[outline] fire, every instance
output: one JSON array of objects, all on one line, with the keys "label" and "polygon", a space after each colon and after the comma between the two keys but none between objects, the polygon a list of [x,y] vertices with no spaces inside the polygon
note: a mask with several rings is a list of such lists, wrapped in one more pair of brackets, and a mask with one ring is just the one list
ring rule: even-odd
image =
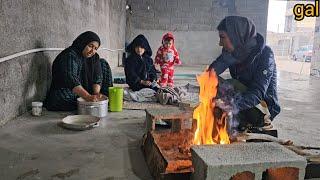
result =
[{"label": "fire", "polygon": [[199,97],[200,103],[193,113],[193,118],[197,120],[197,128],[195,132],[194,144],[198,145],[203,144],[230,144],[230,142],[227,130],[227,115],[224,111],[220,118],[215,117],[213,111],[215,107],[215,103],[212,99],[216,97],[217,91],[218,79],[215,73],[211,71],[204,71],[201,75],[197,76],[197,80],[200,86],[200,92]]}]

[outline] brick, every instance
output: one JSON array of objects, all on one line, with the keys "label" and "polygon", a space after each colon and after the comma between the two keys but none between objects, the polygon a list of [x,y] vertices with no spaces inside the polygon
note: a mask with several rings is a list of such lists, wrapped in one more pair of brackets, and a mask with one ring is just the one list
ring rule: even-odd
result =
[{"label": "brick", "polygon": [[155,10],[155,16],[156,18],[160,18],[165,17],[170,18],[172,14],[172,12],[170,9],[169,11]]},{"label": "brick", "polygon": [[212,27],[210,25],[202,24],[189,24],[189,30],[196,31],[211,31]]},{"label": "brick", "polygon": [[133,26],[139,29],[143,29],[152,30],[154,29],[154,23],[140,22],[139,24],[136,24]]},{"label": "brick", "polygon": [[177,8],[178,6],[178,1],[176,0],[166,0],[166,3],[167,7],[173,9],[173,8]]},{"label": "brick", "polygon": [[159,30],[167,30],[169,25],[157,23],[155,24],[154,25],[154,29]]},{"label": "brick", "polygon": [[190,7],[190,1],[188,0],[178,0],[178,7],[186,8]]},{"label": "brick", "polygon": [[165,9],[167,6],[165,1],[161,0],[155,0],[155,8],[160,9]]},{"label": "brick", "polygon": [[158,17],[157,20],[158,18],[158,23],[161,24],[170,24],[171,21],[169,17]]},{"label": "brick", "polygon": [[200,24],[201,23],[201,19],[197,18],[182,18],[181,21],[182,19],[182,24]]},{"label": "brick", "polygon": [[175,24],[181,24],[182,23],[182,19],[180,18],[176,18],[172,17],[170,20],[170,23],[174,25]]},{"label": "brick", "polygon": [[[288,149],[277,143],[269,142],[265,143],[237,143],[225,145],[207,145],[193,146],[191,150],[193,166],[195,168],[193,176],[194,179],[214,179],[216,180],[233,178],[245,176],[237,173],[242,173],[247,171],[253,173],[256,179],[261,179],[263,171],[269,173],[269,177],[275,177],[280,171],[288,173],[291,175],[296,177],[298,171],[299,179],[304,179],[305,170],[307,163],[305,158],[296,154]],[[294,168],[299,170],[294,170]]]},{"label": "brick", "polygon": [[209,7],[207,6],[211,7],[212,5],[212,0],[191,0],[190,3],[190,7],[199,7],[203,6],[204,7]]},{"label": "brick", "polygon": [[154,19],[142,17],[135,17],[131,19],[133,20],[132,21],[135,26],[136,28],[136,26],[140,26],[142,24],[152,24],[156,23],[154,21]]},{"label": "brick", "polygon": [[142,11],[138,10],[140,11],[135,11],[134,10],[133,15],[137,17],[141,17],[150,18],[151,17],[152,19],[155,15],[154,11]]},{"label": "brick", "polygon": [[181,18],[192,18],[193,17],[193,13],[180,11],[176,11],[174,15],[176,16],[174,17]]},{"label": "brick", "polygon": [[188,29],[189,29],[187,24],[172,24],[168,26],[169,30],[172,31],[188,31]]}]

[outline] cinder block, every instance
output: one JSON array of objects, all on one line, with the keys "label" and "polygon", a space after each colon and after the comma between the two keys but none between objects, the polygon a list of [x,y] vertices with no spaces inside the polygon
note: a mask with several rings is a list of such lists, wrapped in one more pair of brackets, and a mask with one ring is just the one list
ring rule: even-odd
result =
[{"label": "cinder block", "polygon": [[167,7],[168,7],[172,9],[179,7],[178,6],[178,1],[176,0],[168,0],[166,1],[167,5],[166,3]]},{"label": "cinder block", "polygon": [[266,172],[267,179],[280,179],[285,175],[289,175],[293,179],[304,179],[305,170],[307,163],[305,158],[296,154],[279,144],[271,142],[265,143],[237,143],[226,145],[207,145],[193,146],[191,150],[193,166],[195,170],[192,178],[197,180],[208,179],[220,180],[229,179],[241,179],[241,177],[246,177],[249,179],[255,179],[257,180],[262,178],[262,173]]},{"label": "cinder block", "polygon": [[190,3],[189,0],[178,0],[178,7],[185,8],[190,7]]},{"label": "cinder block", "polygon": [[210,31],[211,29],[211,25],[201,24],[189,24],[189,30],[196,31]]},{"label": "cinder block", "polygon": [[171,17],[170,22],[172,24],[181,24],[182,23],[182,19],[180,18]]},{"label": "cinder block", "polygon": [[[146,132],[150,131],[155,130],[155,122],[158,120],[164,120],[175,121],[175,122],[173,124],[173,131],[177,131],[181,130],[182,123],[181,121],[188,120],[192,118],[192,111],[187,111],[179,109],[179,107],[171,107],[169,108],[161,108],[146,109],[146,118],[145,122]],[[176,121],[174,120],[178,120],[180,121]]]},{"label": "cinder block", "polygon": [[169,30],[172,31],[187,31],[189,29],[187,24],[172,24],[168,26]]}]

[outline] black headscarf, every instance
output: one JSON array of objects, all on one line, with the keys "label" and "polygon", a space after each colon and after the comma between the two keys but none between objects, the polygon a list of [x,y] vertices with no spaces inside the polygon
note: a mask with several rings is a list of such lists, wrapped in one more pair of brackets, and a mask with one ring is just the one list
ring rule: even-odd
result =
[{"label": "black headscarf", "polygon": [[135,47],[139,46],[144,48],[145,50],[145,51],[144,55],[150,56],[151,58],[152,54],[152,51],[148,41],[145,37],[145,36],[141,34],[139,35],[127,46],[126,51],[132,54],[135,53]]},{"label": "black headscarf", "polygon": [[87,31],[81,34],[73,41],[72,46],[73,47],[80,53],[82,53],[82,52],[86,46],[87,45],[91,42],[93,41],[97,41],[99,44],[100,47],[101,43],[99,36],[95,33],[91,31]]},{"label": "black headscarf", "polygon": [[[96,83],[95,80],[96,82],[97,77],[102,75],[100,60],[98,53],[95,54],[95,55],[91,57],[84,60],[83,62],[82,77],[83,75],[82,81],[82,85],[89,93],[93,93],[92,85]],[[100,47],[101,43],[99,36],[95,33],[91,31],[86,31],[78,36],[73,42],[71,46],[72,48],[76,50],[79,55],[83,57],[82,52],[84,49],[90,42],[95,41],[99,43]]]},{"label": "black headscarf", "polygon": [[253,22],[249,19],[245,17],[237,16],[228,16],[223,19],[219,24],[217,28],[220,31],[225,31],[229,37],[235,49],[232,53],[233,57],[235,57],[237,60],[242,61],[246,59],[252,50],[256,47],[257,43],[256,38],[257,35],[255,26]]}]

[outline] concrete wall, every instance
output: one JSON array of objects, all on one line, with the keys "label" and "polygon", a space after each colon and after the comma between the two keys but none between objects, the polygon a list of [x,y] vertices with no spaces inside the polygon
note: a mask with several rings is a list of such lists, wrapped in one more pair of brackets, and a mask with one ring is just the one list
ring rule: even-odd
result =
[{"label": "concrete wall", "polygon": [[252,19],[256,23],[258,32],[259,32],[265,36],[267,27],[268,0],[127,0],[132,9],[132,13],[127,13],[127,22],[126,41],[129,42],[137,35],[143,33],[148,39],[153,49],[154,53],[161,44],[161,38],[164,33],[168,31],[173,31],[176,38],[176,46],[179,51],[184,64],[209,64],[214,58],[218,56],[222,49],[218,45],[218,34],[216,30],[216,27],[223,18],[228,15],[237,15],[246,16]]},{"label": "concrete wall", "polygon": [[[0,50],[0,57],[4,57],[11,54],[25,50],[43,47],[68,47],[76,37],[81,33],[87,30],[92,30],[99,34],[102,42],[102,46],[113,49],[118,48],[123,48],[125,36],[125,0],[106,0],[102,1],[86,0],[62,0],[54,1],[32,0],[0,0]],[[0,125],[20,114],[25,112],[33,100],[43,100],[51,78],[51,64],[55,57],[60,52],[46,52],[32,54],[16,58],[0,64]],[[113,53],[105,51],[99,51],[100,56],[106,58],[112,66],[118,65],[118,53]]]}]

